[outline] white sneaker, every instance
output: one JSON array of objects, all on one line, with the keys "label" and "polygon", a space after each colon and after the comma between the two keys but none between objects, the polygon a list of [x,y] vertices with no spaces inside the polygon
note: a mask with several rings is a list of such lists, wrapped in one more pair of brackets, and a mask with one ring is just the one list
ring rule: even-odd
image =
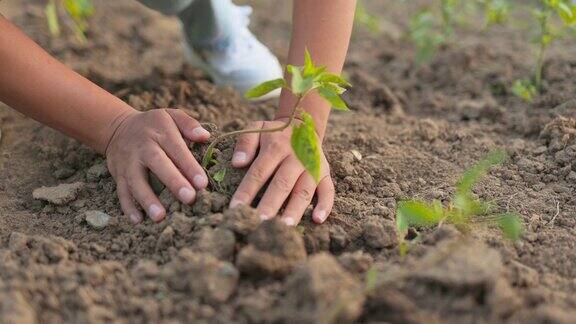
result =
[{"label": "white sneaker", "polygon": [[[186,41],[185,46],[187,57],[190,64],[205,71],[217,85],[231,86],[242,94],[256,85],[266,81],[283,77],[283,70],[278,60],[265,45],[258,41],[248,28],[249,19],[252,9],[248,6],[238,7],[238,28],[228,39],[218,40],[206,47],[195,47]],[[278,97],[281,89],[278,89],[256,100],[263,100]]]}]

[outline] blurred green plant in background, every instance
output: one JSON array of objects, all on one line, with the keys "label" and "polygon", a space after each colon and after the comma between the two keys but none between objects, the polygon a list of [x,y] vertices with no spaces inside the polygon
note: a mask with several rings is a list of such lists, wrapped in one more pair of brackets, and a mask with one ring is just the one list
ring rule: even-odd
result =
[{"label": "blurred green plant in background", "polygon": [[75,35],[80,42],[86,42],[86,32],[88,29],[88,20],[94,11],[94,6],[90,0],[48,0],[44,10],[47,21],[48,28],[50,33],[53,37],[58,37],[61,33],[59,12],[58,7],[62,7],[66,14],[71,20]]}]

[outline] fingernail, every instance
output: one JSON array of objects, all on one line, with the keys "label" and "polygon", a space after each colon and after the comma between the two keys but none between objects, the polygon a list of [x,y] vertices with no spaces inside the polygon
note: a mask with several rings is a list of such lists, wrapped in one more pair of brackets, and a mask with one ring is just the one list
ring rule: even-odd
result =
[{"label": "fingernail", "polygon": [[229,206],[231,207],[229,208],[234,208],[240,205],[245,204],[243,202],[237,199],[232,199],[232,201],[231,201]]},{"label": "fingernail", "polygon": [[137,224],[141,222],[142,218],[142,216],[136,213],[132,213],[131,215],[130,213],[130,217],[129,215],[131,221],[135,224]]},{"label": "fingernail", "polygon": [[314,218],[318,221],[316,222],[322,223],[326,220],[327,216],[326,212],[323,210],[319,210],[315,212],[315,216]]},{"label": "fingernail", "polygon": [[160,206],[156,204],[151,204],[148,210],[148,213],[151,219],[155,221],[159,221],[162,219],[164,211],[164,209]]},{"label": "fingernail", "polygon": [[205,129],[201,127],[197,127],[192,130],[192,135],[196,137],[209,137],[210,135],[210,133]]},{"label": "fingernail", "polygon": [[287,218],[283,218],[284,223],[288,226],[294,226],[295,224],[295,223],[294,219],[290,217],[285,217]]},{"label": "fingernail", "polygon": [[203,189],[208,185],[208,179],[203,175],[197,175],[193,177],[193,182],[196,187],[196,188]]},{"label": "fingernail", "polygon": [[190,203],[194,200],[195,196],[195,191],[189,188],[185,187],[184,187],[179,190],[178,195],[181,201],[188,204],[189,203]]},{"label": "fingernail", "polygon": [[260,218],[263,222],[264,221],[269,219],[270,217],[266,215],[262,214],[261,213]]},{"label": "fingernail", "polygon": [[245,163],[247,158],[247,154],[244,152],[239,151],[234,153],[232,159],[232,163],[234,164]]}]

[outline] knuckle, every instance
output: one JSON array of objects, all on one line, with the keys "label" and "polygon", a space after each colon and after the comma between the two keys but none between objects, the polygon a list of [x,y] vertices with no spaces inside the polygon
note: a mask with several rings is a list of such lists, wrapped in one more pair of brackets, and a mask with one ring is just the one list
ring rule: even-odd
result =
[{"label": "knuckle", "polygon": [[272,182],[275,187],[283,192],[287,192],[291,191],[292,187],[291,182],[288,178],[283,176],[278,176],[280,177],[276,177]]},{"label": "knuckle", "polygon": [[182,186],[183,188],[183,181],[181,181],[181,179],[177,177],[172,177],[174,178],[169,179],[166,181],[166,185],[168,188],[172,188],[176,193]]},{"label": "knuckle", "polygon": [[285,144],[279,141],[271,141],[267,146],[267,150],[273,152],[280,152],[284,151]]},{"label": "knuckle", "polygon": [[244,148],[248,146],[249,144],[249,138],[246,136],[241,136],[237,138],[237,144],[236,142],[237,147],[241,147]]},{"label": "knuckle", "polygon": [[266,181],[267,179],[265,170],[262,167],[258,166],[253,166],[250,170],[248,174],[250,180],[258,183],[262,183]]},{"label": "knuckle", "polygon": [[295,191],[295,195],[300,199],[306,201],[311,201],[313,197],[314,191],[310,188],[299,188]]},{"label": "knuckle", "polygon": [[161,162],[163,158],[163,153],[159,150],[150,150],[150,151],[146,153],[146,161],[151,165],[155,165]]}]

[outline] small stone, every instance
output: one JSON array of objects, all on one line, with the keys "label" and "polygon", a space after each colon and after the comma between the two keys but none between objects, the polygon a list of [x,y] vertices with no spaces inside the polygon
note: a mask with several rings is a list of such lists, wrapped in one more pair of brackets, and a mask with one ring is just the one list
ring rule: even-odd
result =
[{"label": "small stone", "polygon": [[357,161],[361,161],[363,157],[361,153],[359,151],[355,150],[352,150],[350,151]]},{"label": "small stone", "polygon": [[92,182],[98,181],[99,179],[104,178],[110,175],[110,174],[106,165],[103,161],[102,163],[95,164],[86,171],[86,175],[87,181]]},{"label": "small stone", "polygon": [[46,187],[46,186],[35,189],[32,194],[33,198],[36,199],[43,200],[56,205],[63,205],[68,203],[76,199],[81,189],[83,189],[85,184],[82,182],[76,182],[74,183],[62,184],[52,187]]},{"label": "small stone", "polygon": [[86,221],[89,225],[95,229],[100,230],[105,228],[108,224],[110,220],[110,216],[107,214],[101,211],[97,210],[89,210],[84,213],[84,217]]}]

